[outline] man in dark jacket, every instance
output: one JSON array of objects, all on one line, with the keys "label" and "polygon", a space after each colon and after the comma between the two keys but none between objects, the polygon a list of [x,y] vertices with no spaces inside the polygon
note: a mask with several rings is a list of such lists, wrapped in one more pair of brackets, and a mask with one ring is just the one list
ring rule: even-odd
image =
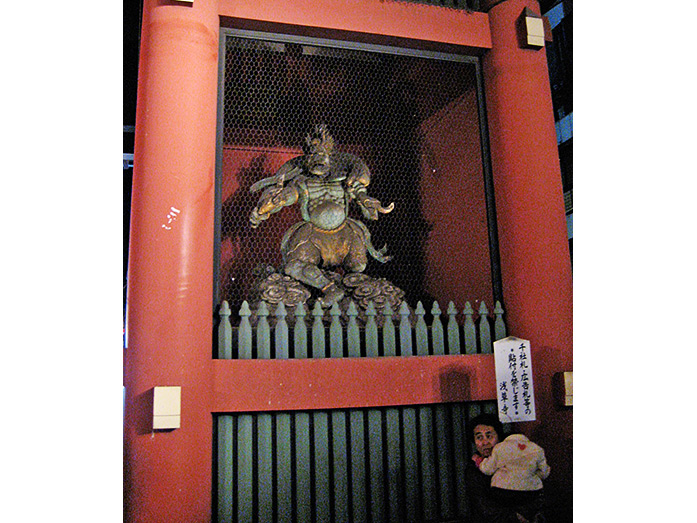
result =
[{"label": "man in dark jacket", "polygon": [[[510,521],[508,512],[497,506],[491,495],[491,477],[481,472],[473,460],[468,460],[465,472],[465,482],[469,511],[468,521],[475,523],[501,523]],[[472,419],[470,436],[474,443],[476,450],[475,458],[483,459],[490,456],[495,445],[504,439],[503,428],[501,423],[495,415],[487,414],[482,414]]]}]

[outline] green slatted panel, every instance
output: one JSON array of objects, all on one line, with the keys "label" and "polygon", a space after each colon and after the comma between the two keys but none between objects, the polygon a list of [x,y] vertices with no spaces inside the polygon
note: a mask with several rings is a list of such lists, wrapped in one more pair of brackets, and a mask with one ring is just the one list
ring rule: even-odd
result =
[{"label": "green slatted panel", "polygon": [[421,520],[419,513],[419,499],[421,495],[418,484],[418,462],[419,458],[417,445],[418,439],[416,416],[416,408],[408,407],[403,409],[404,457],[405,504],[406,516],[405,521],[417,523]]},{"label": "green slatted panel", "polygon": [[350,465],[351,479],[351,504],[354,523],[364,523],[368,521],[367,488],[367,483],[368,479],[365,465],[366,453],[365,426],[364,413],[359,410],[350,410],[349,415],[351,461]]},{"label": "green slatted panel", "polygon": [[233,521],[234,499],[233,484],[234,486],[234,448],[232,443],[234,436],[234,418],[231,416],[219,416],[217,419],[217,438],[218,452],[217,463],[218,485],[217,516],[219,522],[228,522]]},{"label": "green slatted panel", "polygon": [[292,451],[291,444],[292,440],[291,427],[291,415],[287,413],[280,413],[276,415],[276,488],[277,512],[277,521],[280,523],[293,523],[292,494],[293,479],[292,466]]},{"label": "green slatted panel", "polygon": [[240,415],[238,418],[237,437],[238,441],[237,460],[237,482],[238,486],[237,507],[237,523],[248,523],[253,521],[253,512],[254,508],[253,491],[254,480],[253,473],[253,415]]},{"label": "green slatted panel", "polygon": [[346,413],[343,411],[332,411],[331,416],[332,427],[331,432],[333,459],[333,490],[334,498],[333,521],[349,521],[348,477],[349,472],[349,468],[347,452],[347,432]]},{"label": "green slatted panel", "polygon": [[[400,522],[402,517],[400,506],[401,455],[400,448],[400,433],[399,410],[395,408],[386,408],[385,413],[385,419],[387,463],[387,492],[388,522]],[[392,318],[393,314],[389,301],[383,310],[384,319],[383,330],[383,337],[384,357],[397,356],[395,330]]]},{"label": "green slatted panel", "polygon": [[296,477],[295,482],[297,495],[296,502],[296,522],[307,522],[311,521],[312,508],[313,503],[312,498],[312,490],[310,460],[310,415],[307,413],[295,413],[295,420],[296,463]]},{"label": "green slatted panel", "polygon": [[314,429],[313,433],[314,439],[314,479],[315,483],[314,490],[314,504],[317,522],[322,523],[330,521],[330,493],[331,489],[330,485],[329,440],[329,429],[328,414],[325,412],[315,412],[312,414],[314,422]]},{"label": "green slatted panel", "polygon": [[[412,407],[404,407],[402,411],[403,471],[404,493],[404,514],[403,521],[416,522],[419,518],[418,501],[419,497],[418,484],[418,451],[417,447],[418,435],[416,429],[416,409]],[[412,339],[412,332],[409,309],[405,301],[400,308],[400,356],[407,356],[415,355]],[[416,315],[421,317],[422,324],[425,312],[422,303],[418,301]]]},{"label": "green slatted panel", "polygon": [[421,478],[422,500],[424,520],[431,521],[437,519],[438,509],[438,504],[435,448],[433,429],[433,409],[430,407],[420,407],[418,411],[419,415],[419,421],[420,453],[419,457],[421,464]]},{"label": "green slatted panel", "polygon": [[384,480],[385,474],[383,462],[383,440],[382,411],[375,409],[368,410],[368,420],[369,432],[368,441],[370,476],[370,511],[372,522],[382,522],[386,521],[387,510],[386,501],[386,494],[384,486]]},{"label": "green slatted panel", "polygon": [[[346,421],[346,413],[342,411],[331,411],[331,437],[333,465],[333,493],[334,497],[333,510],[333,521],[349,521],[348,482],[347,430]],[[344,357],[343,348],[343,334],[340,319],[341,312],[336,302],[330,310],[331,319],[330,330],[330,358],[340,358]]]},{"label": "green slatted panel", "polygon": [[272,522],[274,509],[273,452],[273,419],[272,414],[262,413],[256,415],[257,421],[258,475],[258,490],[257,494],[259,521]]},{"label": "green slatted panel", "polygon": [[[462,404],[307,412],[242,414],[217,417],[218,459],[218,521],[246,523],[365,522],[414,522],[462,519],[466,514],[464,470],[471,451],[467,437],[470,419],[481,412],[496,412],[496,401]],[[433,322],[429,330],[424,321],[425,308],[418,302],[413,333],[408,307],[400,307],[399,327],[395,330],[394,313],[389,306],[385,307],[382,329],[378,329],[374,305],[367,309],[363,346],[355,305],[348,308],[346,325],[342,327],[338,306],[329,311],[331,321],[327,330],[322,307],[314,307],[310,347],[304,308],[295,309],[292,354],[284,306],[276,308],[273,334],[267,321],[268,311],[259,306],[256,329],[249,327],[248,307],[243,303],[238,339],[238,356],[242,358],[368,357],[423,356],[477,351],[471,342],[475,338],[484,353],[492,351],[487,306],[480,305],[478,322],[475,327],[470,304],[465,304],[462,338],[454,320],[457,313],[452,304],[448,311],[447,343],[438,303],[432,306]],[[496,337],[503,333],[502,311],[498,302],[494,324]]]},{"label": "green slatted panel", "polygon": [[[312,495],[310,445],[310,414],[303,412],[294,413],[295,429],[295,451],[296,455],[295,472],[296,507],[295,522],[311,522],[312,506]],[[298,304],[295,309],[294,342],[294,358],[308,358],[308,343],[307,328],[305,321],[306,312],[302,305]]]},{"label": "green slatted panel", "polygon": [[[377,409],[371,409],[367,411],[368,434],[368,448],[367,446],[369,469],[369,486],[368,493],[370,497],[369,513],[373,522],[386,522],[387,509],[386,504],[386,495],[384,487],[384,481],[385,473],[383,463],[383,435],[382,412]],[[378,327],[375,320],[376,314],[374,305],[371,301],[366,310],[366,357],[379,357]]]},{"label": "green slatted panel", "polygon": [[[329,445],[329,425],[328,412],[312,412],[313,419],[314,457],[314,498],[315,520],[319,523],[329,522],[331,513],[330,502],[330,493],[331,489],[330,478]],[[318,301],[312,311],[314,319],[312,330],[312,358],[326,358],[325,332],[322,320],[324,313]]]},{"label": "green slatted panel", "polygon": [[[365,462],[366,458],[365,423],[364,413],[360,410],[350,410],[349,415],[349,424],[350,452],[351,460],[349,466],[351,485],[350,494],[352,515],[354,523],[364,523],[368,521],[367,491],[367,479]],[[348,357],[355,358],[361,356],[360,330],[357,323],[358,310],[352,300],[346,313],[349,319],[347,329],[347,341]]]},{"label": "green slatted panel", "polygon": [[[437,492],[434,433],[433,407],[418,407],[417,412],[419,429],[418,434],[420,445],[419,453],[420,467],[421,509],[423,520],[430,521],[436,520],[438,513]],[[434,318],[431,330],[433,342],[433,350],[440,354],[444,353],[444,333],[440,318],[441,312],[438,302],[434,302],[431,312]],[[428,334],[425,330],[425,323],[420,316],[417,325],[417,355],[424,356],[429,356]]]},{"label": "green slatted panel", "polygon": [[463,430],[466,416],[466,406],[462,404],[452,404],[452,424],[453,460],[455,475],[455,491],[456,511],[457,517],[464,517],[466,513],[466,490],[464,482],[467,456],[467,441],[466,434]]},{"label": "green slatted panel", "polygon": [[389,521],[392,523],[401,523],[405,520],[401,507],[401,488],[402,478],[401,461],[400,438],[400,430],[399,409],[395,408],[387,408],[385,414],[386,418],[387,464],[387,492]]},{"label": "green slatted panel", "polygon": [[449,428],[450,421],[449,419],[447,405],[442,404],[434,406],[435,430],[436,454],[438,475],[439,503],[439,515],[444,519],[452,519],[454,516],[453,505],[452,480],[452,467],[449,436],[450,431]]}]

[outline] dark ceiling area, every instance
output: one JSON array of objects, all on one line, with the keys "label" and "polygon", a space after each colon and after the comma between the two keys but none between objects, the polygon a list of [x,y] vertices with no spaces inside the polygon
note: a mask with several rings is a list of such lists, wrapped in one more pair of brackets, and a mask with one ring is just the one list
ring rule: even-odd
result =
[{"label": "dark ceiling area", "polygon": [[[140,25],[142,6],[142,0],[124,0],[123,5],[123,126],[135,126],[135,122],[138,68],[138,63],[140,32]],[[124,153],[133,153],[133,133],[124,132]]]}]

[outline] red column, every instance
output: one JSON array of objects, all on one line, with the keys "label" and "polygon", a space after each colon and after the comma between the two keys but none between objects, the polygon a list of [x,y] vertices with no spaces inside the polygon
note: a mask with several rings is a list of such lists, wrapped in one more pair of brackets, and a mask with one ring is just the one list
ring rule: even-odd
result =
[{"label": "red column", "polygon": [[[156,0],[144,1],[137,107],[129,268],[128,346],[125,352],[126,403],[124,437],[124,485],[125,520],[131,522],[203,522],[211,520],[212,451],[211,374],[213,237],[218,39],[218,0],[196,0],[193,4]],[[152,432],[150,391],[154,386],[181,386],[181,429]]]},{"label": "red column", "polygon": [[521,49],[516,32],[516,21],[526,6],[540,14],[538,3],[530,0],[508,0],[494,5],[489,12],[493,47],[485,56],[483,61],[500,249],[503,289],[510,334],[530,340],[533,354],[537,423],[515,424],[515,430],[528,433],[546,449],[553,471],[549,481],[565,489],[571,486],[571,463],[572,413],[555,406],[552,393],[553,373],[572,369],[572,275],[566,228],[563,194],[545,49]]}]

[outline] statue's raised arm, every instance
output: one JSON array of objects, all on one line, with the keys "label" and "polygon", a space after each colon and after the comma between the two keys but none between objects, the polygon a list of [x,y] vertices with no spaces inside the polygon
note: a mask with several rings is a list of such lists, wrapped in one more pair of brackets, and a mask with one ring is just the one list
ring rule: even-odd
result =
[{"label": "statue's raised arm", "polygon": [[[254,229],[263,221],[268,219],[270,215],[279,211],[283,208],[294,204],[298,200],[299,194],[294,180],[295,176],[301,172],[301,169],[297,167],[297,163],[295,158],[285,163],[274,176],[261,180],[250,187],[250,192],[256,192],[264,188],[264,190],[256,206],[252,211],[250,217],[250,223]],[[285,185],[286,180],[290,181]]]}]

